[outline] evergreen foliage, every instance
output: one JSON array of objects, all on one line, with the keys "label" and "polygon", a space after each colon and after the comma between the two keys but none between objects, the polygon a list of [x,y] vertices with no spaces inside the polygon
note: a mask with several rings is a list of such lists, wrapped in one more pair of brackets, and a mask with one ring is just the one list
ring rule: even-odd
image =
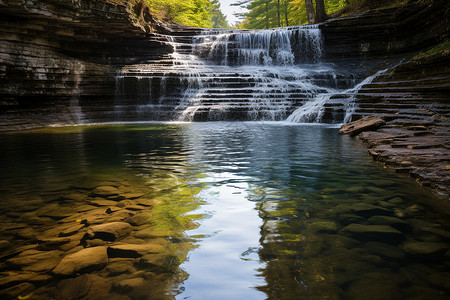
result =
[{"label": "evergreen foliage", "polygon": [[[386,4],[387,1],[390,4],[397,4],[406,0],[311,0],[313,7],[312,15],[308,18],[307,9],[307,4],[308,0],[238,0],[232,5],[239,6],[247,10],[247,12],[241,15],[243,20],[239,27],[241,28],[256,29],[271,28],[285,26],[301,25],[323,21],[327,15],[333,14],[337,12],[343,12],[348,11],[354,8],[362,7],[371,8]],[[325,12],[322,8],[322,2],[324,4]]]}]

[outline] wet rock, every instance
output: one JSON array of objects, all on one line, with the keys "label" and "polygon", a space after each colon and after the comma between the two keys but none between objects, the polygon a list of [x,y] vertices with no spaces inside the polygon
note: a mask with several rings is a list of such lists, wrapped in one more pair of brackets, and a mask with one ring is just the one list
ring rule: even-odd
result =
[{"label": "wet rock", "polygon": [[87,233],[90,239],[99,239],[107,241],[114,241],[118,239],[122,238],[130,234],[132,230],[132,226],[128,223],[122,222],[113,222],[109,223],[98,225],[93,226],[88,229]]},{"label": "wet rock", "polygon": [[131,200],[143,197],[146,194],[140,193],[124,193],[123,196],[128,199],[132,199]]},{"label": "wet rock", "polygon": [[0,240],[0,251],[8,248],[11,247],[11,243],[9,241],[5,240]]},{"label": "wet rock", "polygon": [[109,242],[99,239],[94,239],[90,240],[87,240],[85,241],[86,245],[86,247],[91,247],[104,246],[108,244]]},{"label": "wet rock", "polygon": [[405,253],[403,252],[401,248],[387,244],[379,242],[368,242],[366,245],[367,249],[373,253],[377,254],[386,259],[399,260],[404,258],[405,257]]},{"label": "wet rock", "polygon": [[128,258],[137,258],[150,253],[158,253],[163,251],[164,247],[158,244],[121,244],[119,245],[110,245],[108,248],[108,256],[111,258],[117,257]]},{"label": "wet rock", "polygon": [[117,196],[121,193],[120,192],[116,187],[110,186],[98,186],[100,187],[96,187],[91,193],[91,195],[100,197],[105,198],[111,197],[113,196]]},{"label": "wet rock", "polygon": [[373,216],[368,219],[368,220],[371,224],[380,225],[389,225],[403,232],[407,232],[411,231],[411,225],[407,222],[398,218],[394,217],[386,216]]},{"label": "wet rock", "polygon": [[107,248],[103,246],[99,247],[87,248],[74,253],[68,255],[63,258],[52,272],[56,275],[67,276],[69,275],[103,269],[106,265],[108,261]]},{"label": "wet rock", "polygon": [[156,273],[165,273],[172,272],[178,268],[181,263],[179,259],[175,256],[171,255],[159,254],[149,254],[143,256],[137,260],[136,265],[137,267],[146,269]]},{"label": "wet rock", "polygon": [[97,199],[89,202],[91,205],[98,206],[114,206],[118,203],[116,201],[103,199]]},{"label": "wet rock", "polygon": [[53,269],[57,264],[62,253],[61,251],[45,251],[31,250],[27,250],[12,258],[8,260],[8,263],[12,264],[19,267],[24,271],[41,272],[47,271]]},{"label": "wet rock", "polygon": [[[31,281],[32,278],[35,277],[39,276],[38,273],[32,272],[14,272],[10,271],[8,272],[4,272],[0,273],[0,287],[5,287],[20,283],[27,281]],[[49,279],[47,278],[42,278],[45,279]],[[44,276],[46,275],[42,275],[40,276]],[[44,281],[46,280],[41,280]]]},{"label": "wet rock", "polygon": [[341,214],[354,214],[367,218],[374,215],[391,215],[394,213],[393,212],[385,208],[371,204],[365,203],[356,203],[354,204],[345,204],[339,205],[335,208],[335,212]]},{"label": "wet rock", "polygon": [[409,216],[418,216],[423,214],[424,212],[425,211],[423,207],[417,204],[413,204],[415,205],[410,206],[403,211]]},{"label": "wet rock", "polygon": [[108,263],[110,264],[106,267],[105,271],[108,272],[109,276],[115,276],[123,274],[131,274],[136,272],[136,270],[133,266],[133,263],[130,261],[117,261],[119,262]]},{"label": "wet rock", "polygon": [[35,286],[33,284],[26,282],[25,282],[15,286],[1,290],[0,293],[0,297],[3,299],[24,299],[29,298],[29,297],[33,292],[35,290]]},{"label": "wet rock", "polygon": [[133,211],[141,211],[146,209],[146,207],[138,205],[131,205],[124,207],[128,210]]},{"label": "wet rock", "polygon": [[115,204],[119,207],[124,208],[129,206],[133,206],[136,205],[136,202],[132,200],[122,200]]},{"label": "wet rock", "polygon": [[138,213],[129,219],[129,223],[134,226],[139,226],[145,224],[146,224],[149,222],[150,218],[151,215],[148,213]]},{"label": "wet rock", "polygon": [[449,248],[449,245],[445,243],[422,242],[421,242],[408,242],[404,244],[403,245],[403,249],[407,254],[421,256],[429,256],[429,258],[441,257]]},{"label": "wet rock", "polygon": [[72,207],[62,206],[58,204],[49,204],[34,212],[37,216],[42,217],[46,217],[55,220],[61,220],[70,216],[74,214],[74,210]]},{"label": "wet rock", "polygon": [[336,223],[332,221],[322,220],[313,220],[311,221],[313,222],[308,224],[308,229],[313,232],[324,233],[336,233],[338,229],[338,227]]},{"label": "wet rock", "polygon": [[355,214],[344,214],[346,213],[337,215],[336,220],[341,224],[345,226],[346,225],[353,223],[362,223],[366,221],[367,220],[363,217],[359,216]]},{"label": "wet rock", "polygon": [[385,124],[384,120],[376,116],[368,116],[360,119],[356,121],[346,124],[345,124],[340,128],[339,133],[342,134],[348,134],[352,136],[354,136],[364,131],[375,130]]},{"label": "wet rock", "polygon": [[64,229],[58,233],[58,236],[61,237],[67,237],[73,235],[77,233],[84,227],[85,227],[85,224],[76,223]]},{"label": "wet rock", "polygon": [[73,300],[80,299],[84,297],[88,294],[91,284],[91,280],[89,275],[85,274],[75,278],[71,278],[60,281],[57,286],[56,291],[56,298],[58,299]]},{"label": "wet rock", "polygon": [[353,223],[353,224],[348,225],[341,230],[342,233],[363,241],[370,241],[374,240],[386,242],[391,243],[396,243],[400,242],[403,238],[403,234],[399,231],[391,226],[385,225],[369,225],[357,224]]},{"label": "wet rock", "polygon": [[402,299],[402,295],[400,291],[397,286],[388,280],[359,279],[353,282],[348,287],[345,292],[345,299],[358,300],[374,300],[397,299]]},{"label": "wet rock", "polygon": [[38,244],[39,244],[37,248],[39,250],[45,251],[52,250],[56,250],[60,248],[61,246],[70,242],[71,242],[71,239],[70,238],[66,238],[62,237],[64,238],[54,238],[48,239],[44,238],[42,239],[38,238]]},{"label": "wet rock", "polygon": [[129,279],[123,280],[117,283],[113,284],[113,288],[118,291],[124,293],[132,292],[133,291],[137,289],[141,289],[145,287],[145,283],[146,283],[145,279],[141,278],[133,278]]}]

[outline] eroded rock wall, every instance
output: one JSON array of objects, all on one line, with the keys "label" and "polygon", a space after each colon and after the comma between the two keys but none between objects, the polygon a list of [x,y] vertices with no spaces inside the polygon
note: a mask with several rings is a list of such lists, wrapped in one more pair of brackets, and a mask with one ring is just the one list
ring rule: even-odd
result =
[{"label": "eroded rock wall", "polygon": [[78,123],[83,117],[82,104],[113,100],[115,86],[114,75],[117,66],[160,58],[173,50],[152,33],[156,31],[168,30],[152,19],[147,7],[136,1],[55,0],[0,0],[0,111],[0,129],[18,129],[42,126],[51,123]]}]

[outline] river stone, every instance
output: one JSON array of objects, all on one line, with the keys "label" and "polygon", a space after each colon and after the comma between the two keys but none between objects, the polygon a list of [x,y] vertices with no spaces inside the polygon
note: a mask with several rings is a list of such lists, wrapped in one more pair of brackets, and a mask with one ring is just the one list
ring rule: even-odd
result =
[{"label": "river stone", "polygon": [[128,258],[137,258],[150,253],[159,253],[163,251],[164,247],[158,244],[121,244],[119,245],[112,245],[108,247],[108,256],[111,258],[117,257]]},{"label": "river stone", "polygon": [[65,237],[61,237],[63,238],[49,238],[51,239],[43,238],[38,238],[38,244],[39,244],[37,248],[39,250],[46,251],[51,250],[55,250],[59,249],[59,247],[72,241],[70,240],[72,239]]},{"label": "river stone", "polygon": [[131,292],[136,289],[139,289],[144,288],[146,281],[142,278],[133,278],[129,279],[123,280],[117,283],[113,284],[113,288],[123,293],[127,293]]},{"label": "river stone", "polygon": [[18,266],[25,271],[42,272],[50,270],[54,268],[57,264],[60,258],[62,252],[57,250],[51,251],[27,250],[12,258],[8,260],[8,263]]},{"label": "river stone", "polygon": [[148,223],[151,215],[148,213],[138,213],[129,219],[129,223],[134,226],[139,226]]},{"label": "river stone", "polygon": [[102,197],[103,198],[107,198],[113,196],[118,196],[120,193],[120,191],[116,188],[112,186],[98,186],[100,187],[96,187],[91,193],[91,195],[96,196]]},{"label": "river stone", "polygon": [[407,232],[411,231],[411,225],[407,222],[398,218],[394,217],[386,216],[382,216],[376,215],[378,216],[373,216],[368,219],[368,220],[371,224],[380,225],[389,225],[403,232]]},{"label": "river stone", "polygon": [[90,204],[98,207],[101,206],[114,206],[118,203],[116,201],[104,199],[96,199],[89,202]]},{"label": "river stone", "polygon": [[395,260],[402,259],[405,257],[405,253],[403,252],[401,248],[391,245],[379,242],[368,242],[366,245],[368,250],[386,259],[391,259]]},{"label": "river stone", "polygon": [[315,220],[311,222],[313,223],[308,224],[308,229],[312,231],[312,232],[325,233],[336,233],[338,229],[338,227],[336,223],[332,221],[322,220]]},{"label": "river stone", "polygon": [[345,226],[351,223],[362,223],[366,221],[366,219],[362,217],[355,214],[344,214],[346,213],[337,215],[336,220],[341,224]]},{"label": "river stone", "polygon": [[370,241],[375,240],[392,243],[397,243],[403,238],[403,234],[399,231],[391,226],[385,225],[369,225],[357,224],[353,223],[348,225],[341,230],[342,233],[363,241]]},{"label": "river stone", "polygon": [[116,206],[123,208],[130,206],[132,206],[136,205],[136,202],[132,200],[122,200],[117,203],[116,202]]},{"label": "river stone", "polygon": [[95,270],[99,270],[103,269],[106,265],[108,261],[107,248],[103,246],[98,247],[87,248],[74,253],[68,255],[63,258],[53,271],[54,274],[64,276],[72,275],[78,273],[89,272]]},{"label": "river stone", "polygon": [[375,116],[367,116],[358,120],[345,124],[340,128],[339,133],[342,134],[348,134],[352,136],[354,136],[364,131],[370,131],[378,129],[380,127],[385,124],[385,121],[379,117]]},{"label": "river stone", "polygon": [[117,276],[123,274],[132,274],[136,272],[136,270],[133,266],[133,263],[130,261],[118,261],[116,262],[110,262],[104,271],[108,272],[109,277],[110,276]]},{"label": "river stone", "polygon": [[443,255],[449,248],[449,245],[445,243],[422,242],[421,242],[408,242],[403,245],[403,250],[407,253],[411,255],[426,256],[430,256],[430,258]]},{"label": "river stone", "polygon": [[107,241],[114,241],[130,234],[132,230],[132,226],[128,223],[122,222],[110,222],[112,223],[107,223],[99,225],[91,226],[87,232],[88,236],[92,239],[101,239]]},{"label": "river stone", "polygon": [[57,286],[56,291],[56,299],[73,300],[80,299],[84,297],[88,294],[90,286],[91,286],[91,281],[89,275],[85,274],[75,278],[71,278],[60,281]]},{"label": "river stone", "polygon": [[84,226],[85,228],[85,224],[76,223],[64,229],[58,233],[58,236],[61,237],[66,237],[74,235],[80,231]]},{"label": "river stone", "polygon": [[336,206],[335,211],[336,213],[341,214],[355,214],[364,217],[370,217],[374,215],[391,215],[394,213],[393,212],[385,208],[371,204],[365,203],[357,203],[353,204],[343,204]]},{"label": "river stone", "polygon": [[5,240],[0,240],[0,250],[3,250],[8,248],[11,247],[11,243],[9,241]]},{"label": "river stone", "polygon": [[35,287],[33,284],[26,282],[13,286],[2,290],[0,290],[0,298],[5,299],[25,299],[29,298],[32,293],[35,289]]}]

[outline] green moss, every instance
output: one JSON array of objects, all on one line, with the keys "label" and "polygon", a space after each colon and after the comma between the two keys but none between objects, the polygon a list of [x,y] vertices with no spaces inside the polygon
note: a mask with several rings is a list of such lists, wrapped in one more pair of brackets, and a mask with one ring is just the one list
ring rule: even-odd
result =
[{"label": "green moss", "polygon": [[450,41],[447,40],[447,41],[435,46],[428,50],[424,52],[422,52],[413,57],[413,60],[419,59],[424,57],[427,56],[435,55],[436,54],[443,51],[450,51]]}]

